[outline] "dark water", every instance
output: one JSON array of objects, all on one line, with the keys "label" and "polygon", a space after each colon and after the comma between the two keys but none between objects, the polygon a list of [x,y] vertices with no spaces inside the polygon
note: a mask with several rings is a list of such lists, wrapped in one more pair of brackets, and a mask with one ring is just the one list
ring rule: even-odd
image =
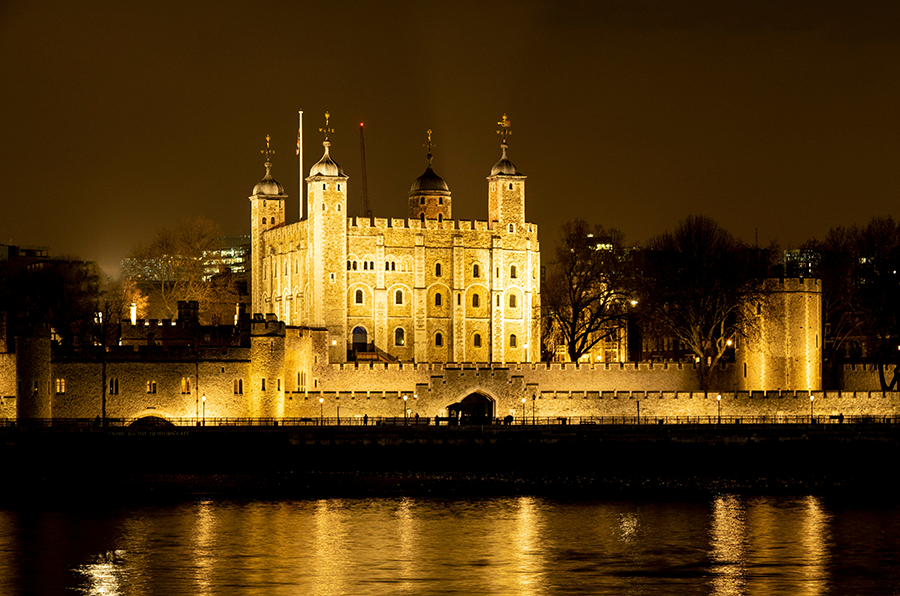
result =
[{"label": "dark water", "polygon": [[327,594],[705,594],[816,594],[900,594],[900,507],[865,497],[838,500],[820,497],[719,496],[687,502],[658,498],[635,501],[564,501],[533,497],[510,497],[483,499],[376,498],[293,501],[196,500],[149,506],[92,507],[90,503],[66,506],[67,495],[59,495],[55,505],[20,505],[0,510],[0,594],[168,594],[245,594],[250,595]]}]

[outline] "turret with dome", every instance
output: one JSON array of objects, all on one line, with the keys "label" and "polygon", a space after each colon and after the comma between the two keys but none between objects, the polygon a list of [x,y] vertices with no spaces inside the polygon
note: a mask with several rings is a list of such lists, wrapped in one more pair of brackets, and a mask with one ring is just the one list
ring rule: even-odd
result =
[{"label": "turret with dome", "polygon": [[444,180],[432,170],[433,157],[432,150],[433,146],[431,138],[432,130],[427,130],[428,140],[427,146],[428,150],[426,157],[427,165],[425,172],[414,181],[409,191],[409,218],[422,221],[451,219],[451,193],[448,186]]}]

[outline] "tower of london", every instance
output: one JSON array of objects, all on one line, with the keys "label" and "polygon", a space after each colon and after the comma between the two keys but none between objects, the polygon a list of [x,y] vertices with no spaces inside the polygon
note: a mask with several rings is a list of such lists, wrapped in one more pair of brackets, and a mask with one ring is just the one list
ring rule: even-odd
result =
[{"label": "tower of london", "polygon": [[323,156],[309,170],[306,218],[290,224],[284,221],[286,194],[271,174],[272,163],[266,160],[266,175],[251,194],[252,308],[254,313],[272,313],[287,325],[327,329],[328,359],[334,363],[346,362],[348,354],[359,360],[378,357],[389,362],[537,362],[540,358],[540,254],[537,226],[525,219],[525,177],[509,159],[505,134],[500,157],[487,176],[488,221],[461,221],[452,219],[452,195],[447,183],[433,171],[430,132],[425,172],[412,182],[408,195],[408,219],[350,217],[348,210],[348,178],[333,157],[326,124]]}]

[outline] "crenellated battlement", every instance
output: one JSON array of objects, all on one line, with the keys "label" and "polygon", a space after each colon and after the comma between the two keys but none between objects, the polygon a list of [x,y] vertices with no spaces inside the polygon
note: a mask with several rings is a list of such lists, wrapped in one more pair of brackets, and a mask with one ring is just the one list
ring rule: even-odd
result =
[{"label": "crenellated battlement", "polygon": [[[419,219],[381,218],[349,217],[347,221],[348,231],[358,234],[364,234],[370,231],[383,232],[389,230],[427,230],[491,232],[491,223],[485,220],[465,220],[445,219],[440,221],[432,219],[428,219],[423,222]],[[526,223],[526,233],[536,234],[538,228],[536,224]]]}]

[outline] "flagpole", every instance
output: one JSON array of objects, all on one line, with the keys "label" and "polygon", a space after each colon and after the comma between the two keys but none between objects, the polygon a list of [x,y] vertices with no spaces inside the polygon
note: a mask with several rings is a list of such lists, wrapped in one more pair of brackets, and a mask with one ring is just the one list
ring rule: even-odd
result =
[{"label": "flagpole", "polygon": [[302,120],[303,110],[299,111],[299,120],[297,146],[299,189],[299,212],[298,219],[303,219],[303,206],[304,202],[303,181],[303,165]]}]

